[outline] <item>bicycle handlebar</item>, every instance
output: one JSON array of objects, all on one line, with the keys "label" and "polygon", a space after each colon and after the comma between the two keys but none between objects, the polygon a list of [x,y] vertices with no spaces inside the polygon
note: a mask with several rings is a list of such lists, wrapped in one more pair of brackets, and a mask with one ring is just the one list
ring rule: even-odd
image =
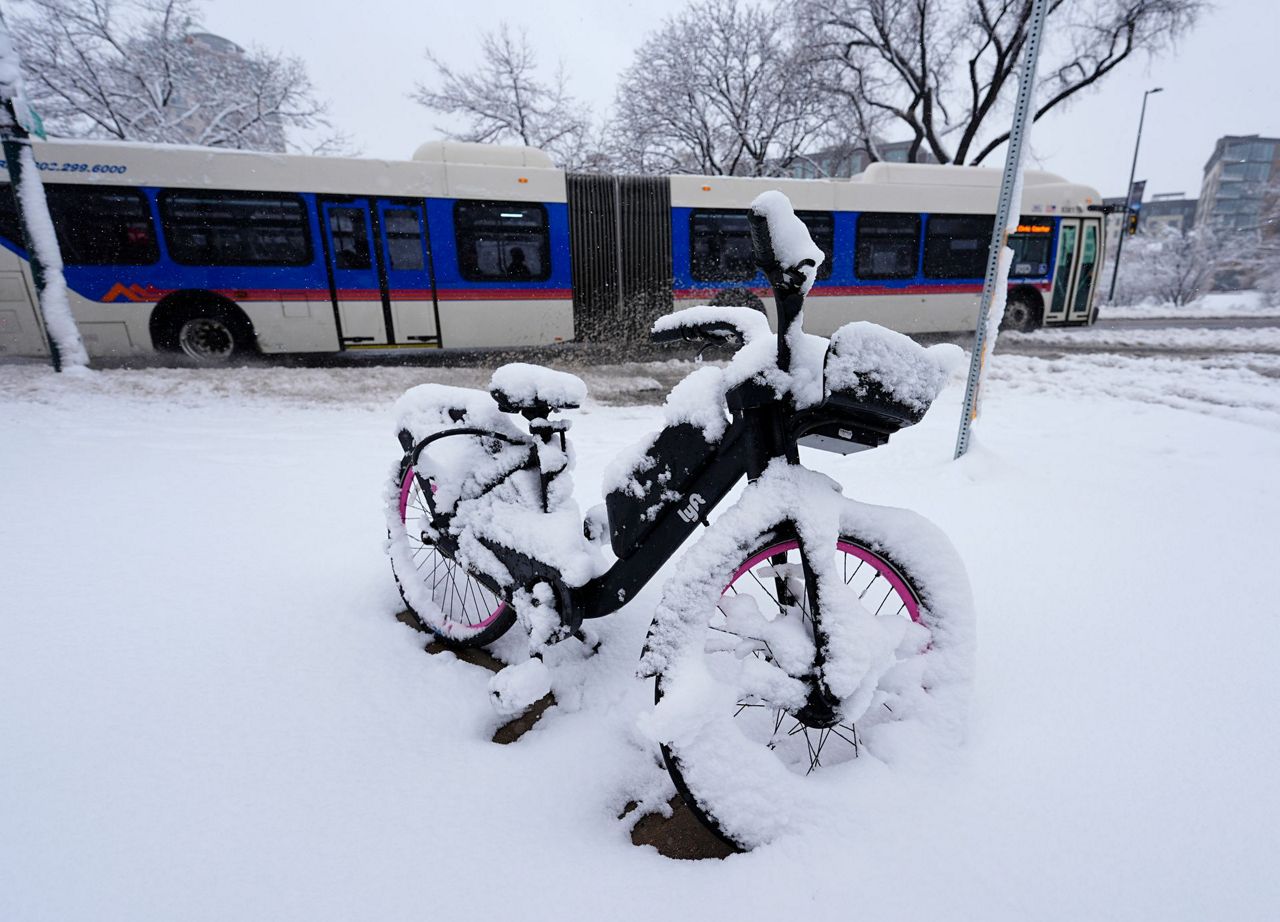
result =
[{"label": "bicycle handlebar", "polygon": [[791,328],[800,318],[804,302],[804,285],[807,278],[802,269],[816,265],[813,259],[805,259],[793,266],[785,266],[777,259],[767,216],[752,208],[747,214],[756,264],[761,268],[773,289],[778,316],[777,366],[784,372],[788,372],[790,365],[790,350],[788,339]]}]

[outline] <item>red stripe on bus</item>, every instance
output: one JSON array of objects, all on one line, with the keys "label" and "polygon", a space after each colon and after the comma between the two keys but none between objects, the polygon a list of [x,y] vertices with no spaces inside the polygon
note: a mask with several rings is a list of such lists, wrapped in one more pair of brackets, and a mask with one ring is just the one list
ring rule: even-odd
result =
[{"label": "red stripe on bus", "polygon": [[437,289],[438,300],[568,300],[572,298],[572,289]]},{"label": "red stripe on bus", "polygon": [[[897,287],[879,286],[826,286],[814,289],[809,293],[815,297],[841,297],[981,293],[982,284],[938,284]],[[572,289],[437,289],[436,298],[446,301],[507,300],[568,300],[572,298]],[[331,298],[327,289],[217,289],[216,293],[236,301],[286,301],[327,302]],[[133,302],[156,302],[174,291],[136,285],[126,286],[117,282],[100,300],[106,302],[125,300]],[[337,300],[378,302],[383,297],[377,289],[338,289]],[[429,301],[433,297],[431,289],[392,289],[389,294],[393,301]],[[672,296],[683,300],[713,298],[724,289],[675,289]],[[762,298],[772,296],[771,290],[762,288],[749,289]],[[1049,291],[1052,286],[1049,282],[1027,283],[1042,291]]]},{"label": "red stripe on bus", "polygon": [[[896,287],[864,285],[858,286],[830,286],[814,287],[808,294],[813,297],[832,297],[980,293],[983,289],[982,283],[956,283],[952,284],[922,284]],[[678,299],[692,299],[713,298],[725,289],[675,289],[672,295]],[[1019,283],[1014,281],[1011,285],[1026,284],[1043,291],[1051,290],[1051,282]],[[772,296],[772,290],[763,288],[751,288],[747,290],[761,297]]]},{"label": "red stripe on bus", "polygon": [[[572,299],[571,289],[441,289],[436,293],[441,300],[527,300]],[[263,301],[297,301],[328,302],[332,298],[328,289],[214,289],[215,293],[236,301],[246,302]],[[127,286],[117,283],[100,298],[101,303],[123,300],[134,302],[156,302],[178,289],[160,289],[138,285]],[[381,301],[382,295],[377,289],[339,289],[336,294],[339,301]],[[433,296],[432,289],[392,289],[389,293],[392,300],[413,300],[430,301]]]}]

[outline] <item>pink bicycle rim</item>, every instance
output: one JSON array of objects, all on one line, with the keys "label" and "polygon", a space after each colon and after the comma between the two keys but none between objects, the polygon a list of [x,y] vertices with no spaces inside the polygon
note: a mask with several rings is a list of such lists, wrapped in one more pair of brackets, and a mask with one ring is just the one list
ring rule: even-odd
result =
[{"label": "pink bicycle rim", "polygon": [[[920,623],[919,604],[901,576],[882,558],[868,550],[844,541],[837,541],[837,549],[858,558],[871,565],[878,574],[887,580],[903,601],[912,620]],[[776,555],[798,549],[799,545],[798,541],[792,539],[777,544],[761,551],[740,566],[726,587],[725,592],[745,573]]]},{"label": "pink bicycle rim", "polygon": [[[506,602],[501,602],[487,618],[477,624],[464,624],[453,620],[446,622],[450,627],[445,630],[452,633],[460,629],[470,631],[478,631],[488,627],[500,618],[506,609]],[[414,471],[412,467],[405,471],[400,490],[399,503],[400,519],[403,525],[406,518],[408,497],[414,482]],[[435,491],[435,486],[433,482],[431,490]]]}]

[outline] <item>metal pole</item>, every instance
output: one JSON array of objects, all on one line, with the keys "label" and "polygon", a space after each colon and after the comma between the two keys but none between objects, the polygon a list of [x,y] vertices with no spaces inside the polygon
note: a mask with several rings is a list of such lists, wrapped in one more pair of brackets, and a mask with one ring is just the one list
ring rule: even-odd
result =
[{"label": "metal pole", "polygon": [[1035,81],[1041,37],[1046,13],[1047,0],[1034,0],[1018,91],[989,251],[988,260],[961,420],[954,457],[958,459],[968,451],[971,426],[977,415],[979,386],[986,356],[988,318],[998,282],[1000,260],[1007,241],[1009,220],[1013,209],[1020,204],[1013,199],[1020,190],[1022,150]]},{"label": "metal pole", "polygon": [[1143,126],[1148,95],[1163,91],[1161,86],[1144,92],[1130,174],[1126,191],[1124,218],[1121,223],[1120,233],[1117,243],[1117,252],[1113,268],[1113,274],[1108,295],[1108,302],[1113,301],[1116,287],[1121,254],[1124,240],[1127,235],[1127,225],[1129,213],[1132,206],[1131,197]]},{"label": "metal pole", "polygon": [[[17,123],[11,100],[5,99],[4,109],[9,121],[8,127],[3,124],[4,118],[0,115],[0,140],[7,166],[30,268],[38,299],[43,307],[43,293],[46,288],[46,273],[29,229],[22,199],[18,192],[24,181],[24,149],[28,148],[30,143],[25,131]],[[48,335],[48,341],[52,366],[59,373],[62,369],[62,358],[56,337]]]},{"label": "metal pole", "polygon": [[[47,338],[54,370],[61,373],[64,362],[87,365],[87,358],[79,333],[71,320],[69,330],[51,329],[48,295],[50,275],[61,276],[61,261],[58,257],[50,267],[41,257],[42,247],[37,245],[38,233],[32,227],[41,226],[51,235],[53,226],[47,207],[37,165],[32,152],[29,132],[18,112],[14,97],[21,97],[19,60],[4,19],[0,14],[0,61],[10,75],[0,91],[0,140],[11,181],[11,188]],[[32,184],[38,192],[28,201],[23,190]],[[41,130],[39,121],[31,111],[37,131]],[[69,355],[63,356],[62,346],[67,346]],[[42,212],[34,217],[32,211]],[[18,105],[26,106],[19,98]],[[65,283],[58,288],[65,290]]]}]

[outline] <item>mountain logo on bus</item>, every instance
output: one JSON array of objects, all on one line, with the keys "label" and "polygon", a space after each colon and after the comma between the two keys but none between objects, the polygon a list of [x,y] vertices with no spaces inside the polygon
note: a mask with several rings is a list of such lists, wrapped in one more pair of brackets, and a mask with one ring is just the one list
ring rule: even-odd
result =
[{"label": "mountain logo on bus", "polygon": [[132,302],[157,301],[159,294],[158,289],[151,285],[145,286],[136,283],[127,286],[123,283],[117,282],[100,298],[101,302],[111,302],[123,299]]}]

